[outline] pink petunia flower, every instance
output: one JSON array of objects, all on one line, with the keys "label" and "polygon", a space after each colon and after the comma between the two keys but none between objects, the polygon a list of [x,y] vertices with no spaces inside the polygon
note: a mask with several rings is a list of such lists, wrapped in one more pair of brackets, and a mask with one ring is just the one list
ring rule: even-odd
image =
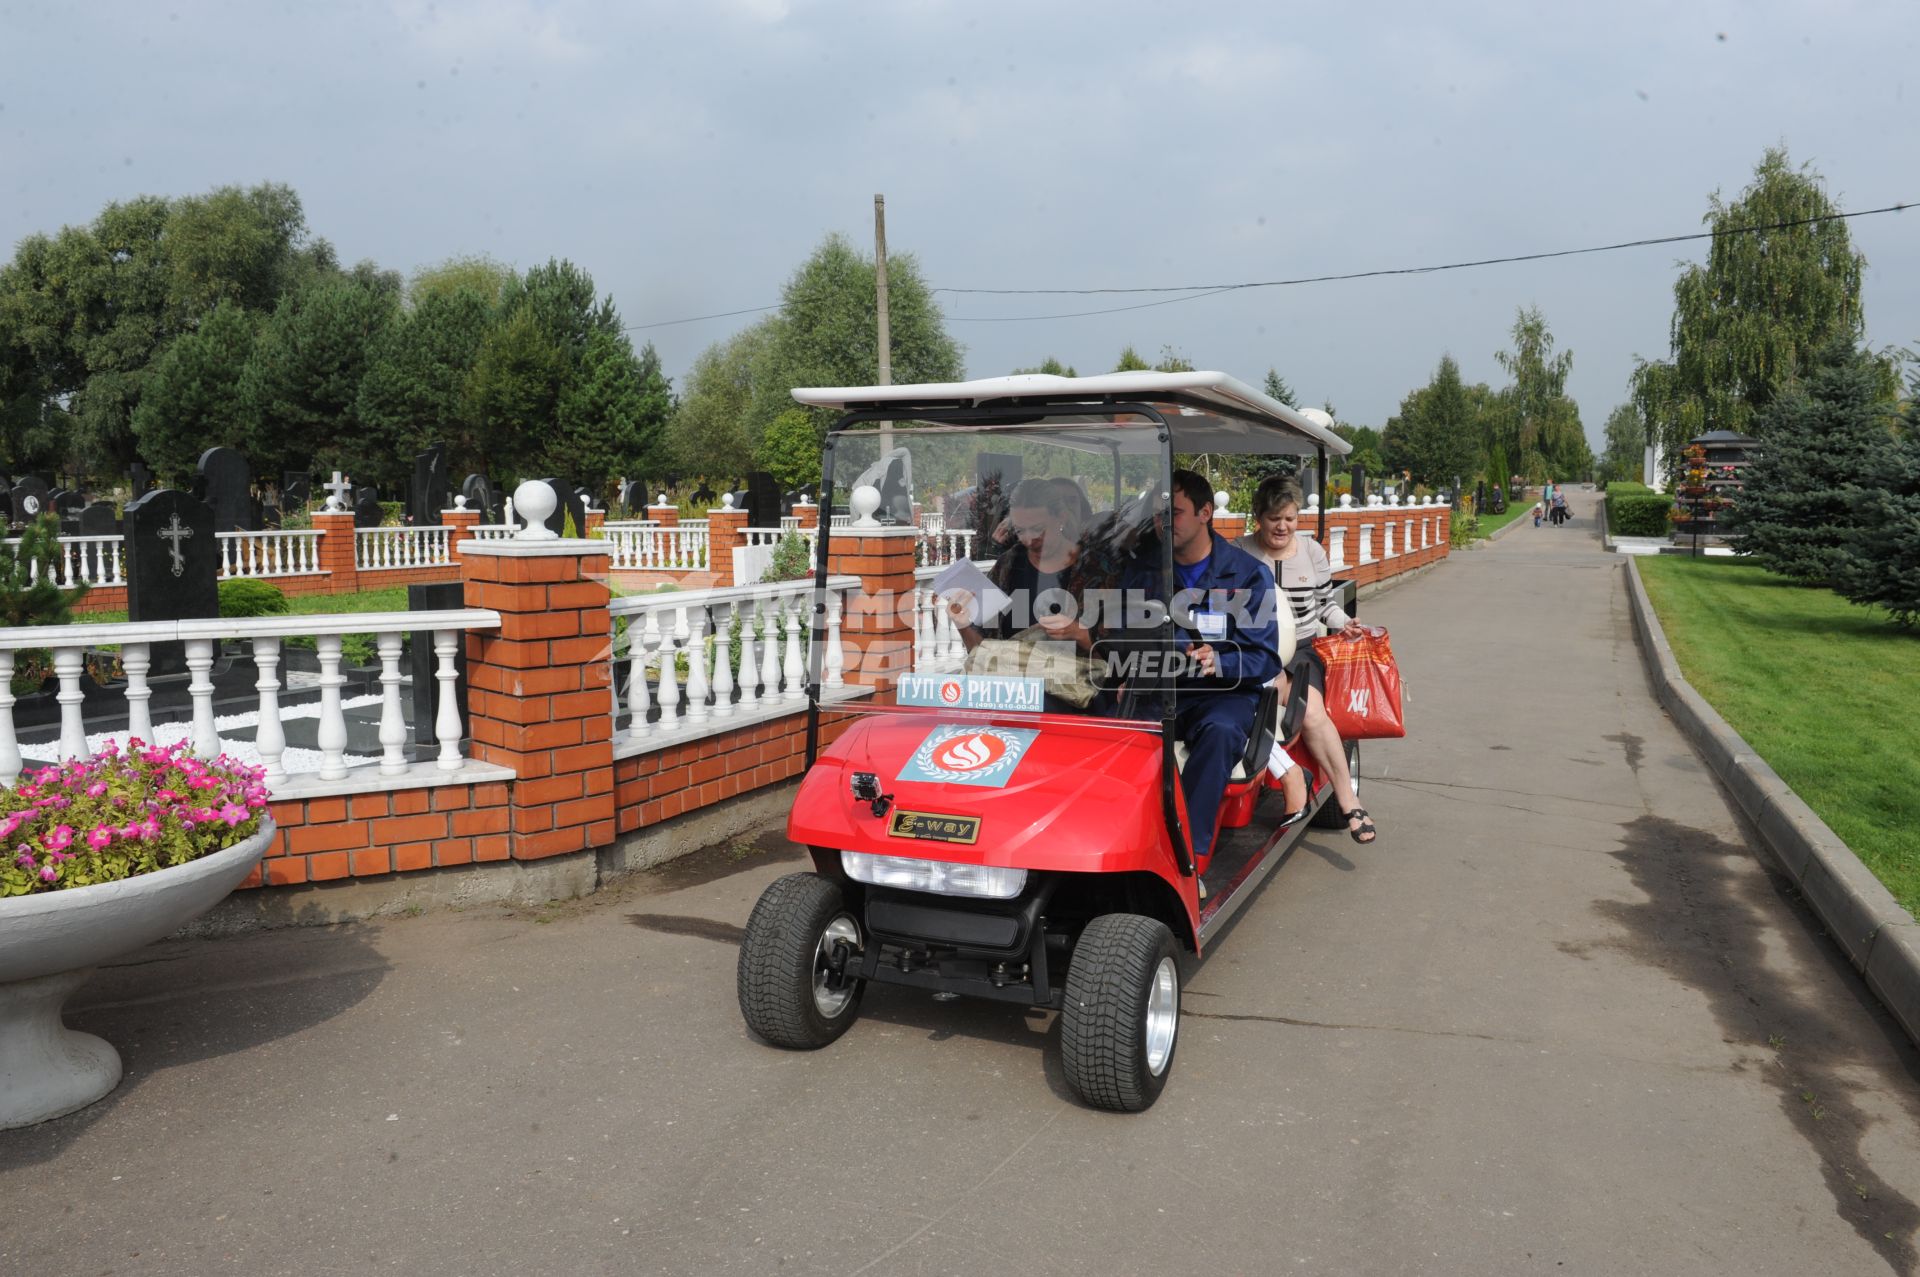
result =
[{"label": "pink petunia flower", "polygon": [[52,883],[58,876],[58,871],[54,865],[50,864],[41,869],[39,877],[45,882]]},{"label": "pink petunia flower", "polygon": [[248,818],[247,808],[230,802],[221,808],[218,814],[219,818],[227,823],[230,828],[236,827],[240,823]]},{"label": "pink petunia flower", "polygon": [[87,836],[86,840],[89,847],[96,852],[105,849],[112,841],[116,831],[110,826],[103,825],[95,828]]},{"label": "pink petunia flower", "polygon": [[73,828],[63,824],[57,826],[44,837],[43,844],[49,851],[60,851],[71,845],[74,834]]},{"label": "pink petunia flower", "polygon": [[108,782],[104,780],[96,780],[88,785],[85,792],[90,797],[99,797],[105,794],[108,787]]}]

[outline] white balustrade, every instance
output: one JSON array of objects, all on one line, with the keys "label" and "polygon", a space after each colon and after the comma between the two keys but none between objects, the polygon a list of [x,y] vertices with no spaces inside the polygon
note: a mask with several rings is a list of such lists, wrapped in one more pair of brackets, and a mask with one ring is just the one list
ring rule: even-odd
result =
[{"label": "white balustrade", "polygon": [[1334,526],[1329,529],[1330,544],[1328,550],[1330,569],[1339,570],[1349,567],[1345,553],[1348,528],[1342,526]]},{"label": "white balustrade", "polygon": [[[118,645],[128,728],[98,735],[156,740],[150,680],[152,644],[183,642],[189,676],[186,704],[171,706],[169,714],[188,716],[186,735],[195,754],[206,758],[245,748],[221,741],[216,715],[214,669],[219,646],[232,640],[250,644],[257,674],[252,701],[255,721],[253,744],[271,787],[289,780],[284,720],[295,715],[283,710],[283,639],[294,636],[315,636],[319,667],[320,711],[316,734],[321,780],[341,780],[353,772],[346,755],[349,738],[340,692],[348,680],[341,670],[344,634],[372,633],[382,663],[379,773],[392,775],[407,770],[399,662],[404,636],[420,630],[433,633],[434,670],[415,670],[416,678],[434,677],[442,689],[433,730],[439,745],[437,769],[454,770],[465,765],[460,749],[462,720],[454,689],[457,651],[464,631],[498,627],[499,614],[485,609],[206,619],[158,622],[0,628],[0,784],[11,785],[22,772],[25,757],[59,763],[91,753],[84,715],[87,650]],[[59,724],[29,730],[30,741],[21,742],[11,681],[21,650],[51,649]]]},{"label": "white balustrade", "polygon": [[972,557],[974,533],[972,529],[930,530],[923,525],[916,533],[916,564],[921,567],[934,566],[945,566],[959,559]]},{"label": "white balustrade", "polygon": [[[806,696],[814,601],[811,579],[784,582],[614,598],[608,607],[618,623],[624,621],[625,639],[615,650],[616,690],[625,676],[625,728],[616,723],[616,739],[622,742],[666,741],[682,730],[709,729],[713,721],[759,709],[788,708]],[[840,625],[845,596],[859,588],[859,577],[838,576],[828,579],[829,605],[823,621],[827,641],[819,665],[823,687],[844,688]],[[617,721],[623,702],[616,691],[613,699]]]},{"label": "white balustrade", "polygon": [[320,539],[324,534],[317,529],[230,531],[216,534],[219,557],[218,574],[223,579],[276,577],[317,573],[321,571],[319,549]]},{"label": "white balustrade", "polygon": [[[29,581],[37,582],[47,575],[58,586],[69,589],[79,585],[98,586],[125,586],[126,570],[122,538],[116,535],[63,536],[58,539],[59,550],[48,574],[47,566],[36,560],[29,567]],[[21,543],[19,538],[9,538],[5,543],[17,552]]]},{"label": "white balustrade", "polygon": [[703,520],[684,522],[671,528],[654,524],[607,526],[601,529],[609,551],[611,567],[616,570],[684,572],[706,569],[709,565],[710,534],[708,524]]},{"label": "white balustrade", "polygon": [[420,526],[416,527],[386,527],[355,529],[356,569],[362,571],[404,568],[451,566],[454,562],[451,552],[451,528],[446,526]]},{"label": "white balustrade", "polygon": [[1365,564],[1375,561],[1372,551],[1372,539],[1373,525],[1369,523],[1362,523],[1359,527],[1359,554],[1358,563]]}]

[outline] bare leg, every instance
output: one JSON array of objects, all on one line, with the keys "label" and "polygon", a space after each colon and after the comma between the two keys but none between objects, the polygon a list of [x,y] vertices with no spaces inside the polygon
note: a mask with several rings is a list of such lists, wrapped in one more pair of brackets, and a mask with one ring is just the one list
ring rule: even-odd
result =
[{"label": "bare leg", "polygon": [[1309,751],[1333,788],[1332,796],[1342,814],[1354,811],[1359,807],[1353,795],[1352,779],[1347,767],[1344,746],[1325,709],[1319,689],[1309,686],[1303,732]]}]

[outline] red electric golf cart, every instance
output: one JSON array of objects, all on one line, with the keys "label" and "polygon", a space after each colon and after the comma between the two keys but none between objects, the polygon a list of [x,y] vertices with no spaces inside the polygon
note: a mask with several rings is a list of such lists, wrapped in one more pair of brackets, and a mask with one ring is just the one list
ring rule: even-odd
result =
[{"label": "red electric golf cart", "polygon": [[[871,982],[1058,1010],[1065,1077],[1096,1108],[1139,1112],[1154,1103],[1170,1075],[1179,1031],[1181,953],[1199,956],[1288,854],[1307,822],[1283,828],[1268,755],[1292,730],[1272,688],[1230,689],[1258,699],[1254,732],[1227,785],[1212,847],[1192,846],[1175,709],[1196,687],[1171,610],[1180,606],[1168,520],[1177,457],[1259,454],[1317,458],[1316,476],[1350,445],[1319,424],[1221,372],[1006,377],[965,383],[794,390],[799,403],[840,411],[825,450],[810,665],[807,767],[788,824],[788,837],[811,848],[814,870],[775,881],[752,910],[738,958],[738,999],[750,1030],[773,1046],[822,1048],[848,1029]],[[910,537],[921,555],[914,599],[859,601],[861,619],[895,606],[914,640],[858,652],[845,677],[826,653],[832,634],[827,568],[833,536]],[[1328,785],[1298,746],[1294,758],[1309,771],[1313,824],[1327,816]],[[1029,517],[1046,489],[1026,481],[1045,480],[1056,518]],[[1042,621],[1066,612],[1077,640]],[[997,561],[1024,554],[1026,577]],[[1348,767],[1358,785],[1358,747],[1347,744]],[[947,521],[926,519],[938,498]]]}]

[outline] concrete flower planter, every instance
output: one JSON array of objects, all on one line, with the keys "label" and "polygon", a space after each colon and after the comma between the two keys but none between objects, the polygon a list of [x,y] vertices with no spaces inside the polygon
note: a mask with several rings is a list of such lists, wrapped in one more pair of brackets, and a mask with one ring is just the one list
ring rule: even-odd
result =
[{"label": "concrete flower planter", "polygon": [[191,862],[119,881],[0,900],[0,1130],[30,1125],[78,1110],[112,1092],[123,1074],[118,1051],[100,1037],[66,1029],[61,1015],[65,1002],[102,962],[166,936],[223,899],[258,863],[276,830],[270,817],[264,817],[262,829],[244,841]]}]

